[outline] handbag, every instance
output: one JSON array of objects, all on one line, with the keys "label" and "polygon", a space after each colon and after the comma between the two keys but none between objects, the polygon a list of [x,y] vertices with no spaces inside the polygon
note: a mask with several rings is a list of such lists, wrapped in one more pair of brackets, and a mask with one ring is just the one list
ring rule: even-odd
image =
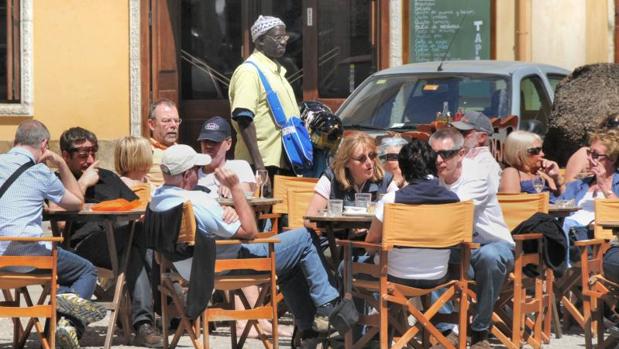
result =
[{"label": "handbag", "polygon": [[248,60],[246,62],[254,66],[257,71],[267,96],[267,101],[273,115],[274,122],[277,127],[281,129],[282,137],[282,144],[285,152],[294,172],[299,174],[306,170],[311,169],[313,165],[313,146],[309,135],[301,119],[297,116],[286,117],[276,92],[272,90],[271,86],[265,76],[254,62]]}]

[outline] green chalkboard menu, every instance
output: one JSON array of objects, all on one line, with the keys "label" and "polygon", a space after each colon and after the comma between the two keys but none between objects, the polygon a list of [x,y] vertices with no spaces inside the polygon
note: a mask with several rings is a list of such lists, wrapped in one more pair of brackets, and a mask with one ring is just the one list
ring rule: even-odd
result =
[{"label": "green chalkboard menu", "polygon": [[[491,33],[491,0],[409,0],[408,7],[408,62],[440,61],[446,53],[446,60],[467,59],[490,59]],[[452,40],[451,48],[447,51]]]}]

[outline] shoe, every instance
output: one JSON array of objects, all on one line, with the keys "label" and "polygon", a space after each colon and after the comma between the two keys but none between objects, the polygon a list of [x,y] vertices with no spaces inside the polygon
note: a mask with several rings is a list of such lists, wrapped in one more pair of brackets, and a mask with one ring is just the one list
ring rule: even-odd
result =
[{"label": "shoe", "polygon": [[475,343],[470,346],[470,349],[491,349],[492,347],[488,340],[486,339],[485,339]]},{"label": "shoe", "polygon": [[77,331],[75,327],[71,325],[69,321],[63,317],[61,317],[57,324],[56,331],[56,348],[63,349],[76,349],[80,348]]},{"label": "shoe", "polygon": [[133,345],[136,346],[152,348],[159,348],[163,347],[163,338],[150,323],[142,323],[136,331],[136,334],[133,340]]},{"label": "shoe", "polygon": [[334,300],[321,305],[317,308],[312,327],[313,330],[319,333],[323,334],[329,332],[329,318],[333,311],[336,305],[336,301]]},{"label": "shoe", "polygon": [[[452,331],[446,336],[447,341],[454,345],[457,349],[459,343],[459,339],[457,335]],[[441,344],[439,343],[435,345],[431,347],[429,348],[431,349],[442,349],[446,348]]]},{"label": "shoe", "polygon": [[106,315],[107,310],[102,306],[89,300],[84,299],[72,293],[63,294],[57,295],[57,312],[62,315],[66,315],[74,318],[82,322],[86,326],[91,323],[102,320]]},{"label": "shoe", "polygon": [[315,337],[302,338],[298,347],[298,348],[303,349],[316,349],[318,345],[322,343],[322,337],[317,336]]}]

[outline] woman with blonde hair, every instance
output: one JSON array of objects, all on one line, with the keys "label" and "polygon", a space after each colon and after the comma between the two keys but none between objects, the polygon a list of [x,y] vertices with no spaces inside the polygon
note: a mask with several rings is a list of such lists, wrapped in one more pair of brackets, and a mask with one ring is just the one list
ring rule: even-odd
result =
[{"label": "woman with blonde hair", "polygon": [[145,205],[150,201],[150,196],[152,191],[151,184],[148,182],[147,175],[153,162],[152,149],[148,140],[142,137],[127,136],[118,140],[115,145],[114,158],[115,168],[122,181],[140,197],[140,201]]},{"label": "woman with blonde hair", "polygon": [[507,138],[504,144],[504,148],[503,160],[509,166],[503,170],[499,187],[499,192],[504,193],[537,193],[545,191],[551,192],[553,198],[561,194],[561,185],[559,168],[556,162],[544,158],[544,153],[542,149],[543,142],[540,136],[534,133],[526,131],[513,131]]}]

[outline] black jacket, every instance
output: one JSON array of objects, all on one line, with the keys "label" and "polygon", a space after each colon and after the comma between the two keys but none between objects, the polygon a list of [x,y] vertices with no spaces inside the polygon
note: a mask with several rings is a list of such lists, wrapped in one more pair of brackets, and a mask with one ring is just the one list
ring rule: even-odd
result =
[{"label": "black jacket", "polygon": [[[543,258],[546,266],[552,269],[556,277],[561,276],[565,271],[567,266],[566,259],[568,244],[566,237],[558,221],[552,215],[541,213],[536,213],[525,221],[520,224],[512,231],[512,235],[531,233],[540,233],[544,235],[542,245]],[[525,241],[523,245],[524,253],[537,251],[537,241]],[[532,276],[538,272],[526,265],[524,271],[528,276]]]}]

